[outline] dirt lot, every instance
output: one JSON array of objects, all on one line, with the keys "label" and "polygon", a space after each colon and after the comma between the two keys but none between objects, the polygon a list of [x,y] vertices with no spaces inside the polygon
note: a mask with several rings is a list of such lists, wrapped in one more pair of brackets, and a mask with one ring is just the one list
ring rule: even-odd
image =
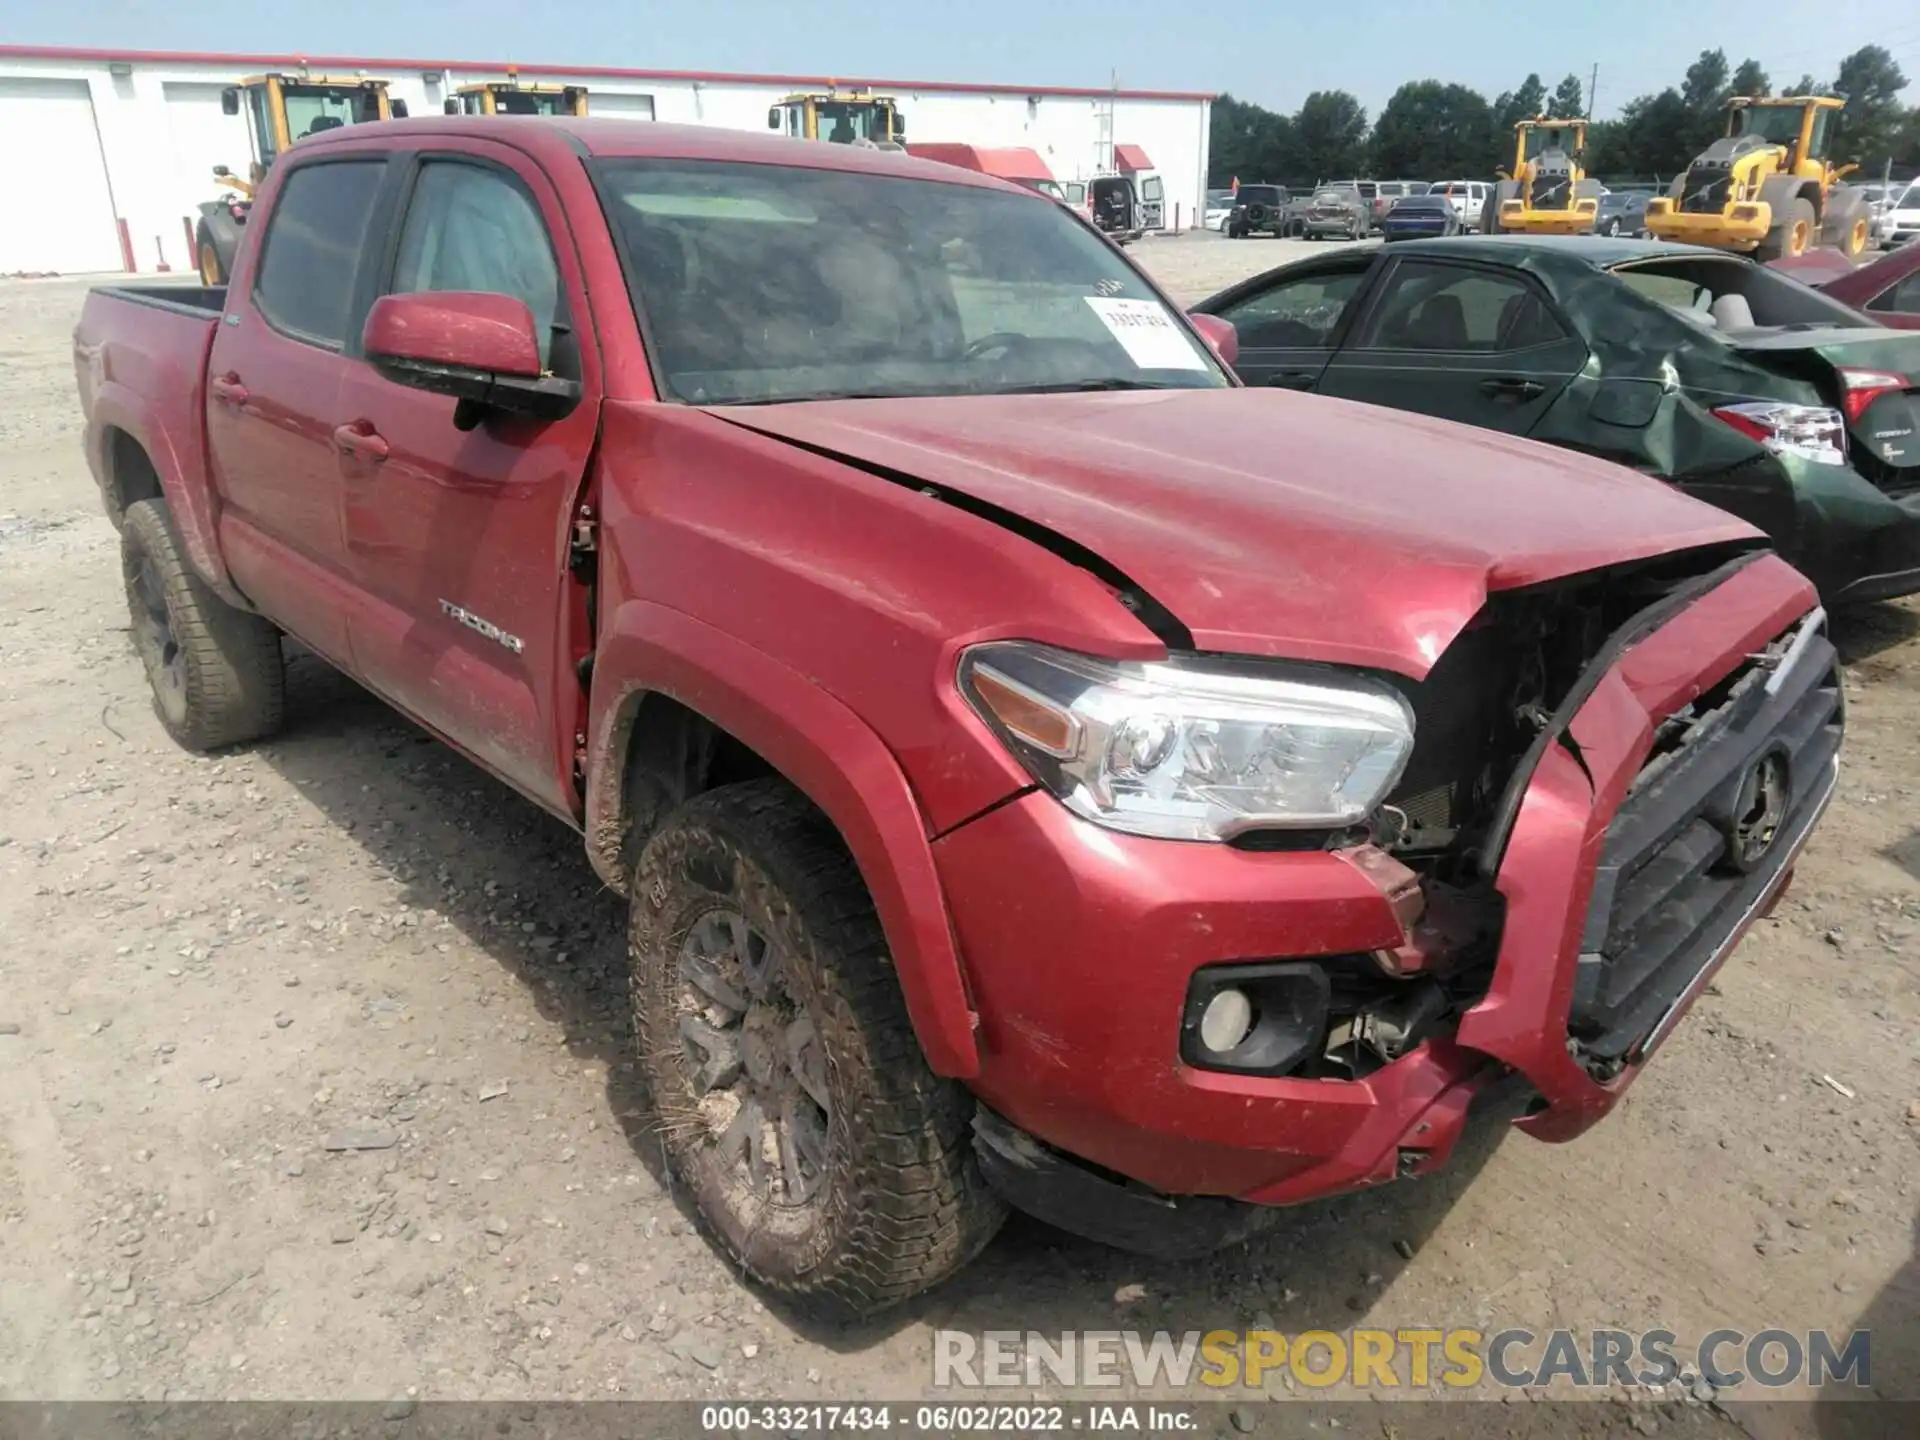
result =
[{"label": "dirt lot", "polygon": [[[1853,716],[1841,794],[1778,915],[1759,927],[1614,1118],[1574,1146],[1489,1143],[1445,1178],[1297,1211],[1258,1243],[1198,1265],[1153,1265],[1017,1221],[957,1283],[864,1329],[822,1334],[766,1309],[690,1227],[638,1122],[625,1052],[619,905],[596,887],[575,837],[308,657],[294,659],[289,733],[256,750],[203,760],[175,750],[155,722],[127,637],[114,540],[81,459],[68,341],[83,283],[0,281],[0,1103],[0,1398],[920,1397],[931,1383],[932,1329],[1478,1326],[1671,1328],[1688,1341],[1716,1328],[1877,1326],[1874,1379],[1882,1393],[1920,1396],[1920,964],[1920,609],[1898,604],[1842,617]],[[1143,244],[1138,252],[1185,299],[1312,246],[1204,238]],[[1634,1420],[1675,1429],[1732,1422],[1677,1400]],[[1755,1434],[1813,1423],[1783,1411],[1744,1419]]]}]

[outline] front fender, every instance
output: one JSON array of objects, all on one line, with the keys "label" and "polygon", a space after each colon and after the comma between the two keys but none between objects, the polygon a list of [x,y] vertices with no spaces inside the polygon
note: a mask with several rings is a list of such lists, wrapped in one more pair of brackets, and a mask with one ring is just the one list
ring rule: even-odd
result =
[{"label": "front fender", "polygon": [[757,752],[825,813],[845,840],[873,899],[921,1047],[934,1073],[966,1079],[979,1073],[976,1021],[922,815],[900,767],[879,736],[843,703],[782,662],[689,615],[652,602],[632,599],[609,616],[596,649],[592,694],[585,827],[594,868],[609,885],[624,893],[630,878],[621,872],[619,837],[628,745],[639,702],[648,692],[666,695],[717,725]]}]

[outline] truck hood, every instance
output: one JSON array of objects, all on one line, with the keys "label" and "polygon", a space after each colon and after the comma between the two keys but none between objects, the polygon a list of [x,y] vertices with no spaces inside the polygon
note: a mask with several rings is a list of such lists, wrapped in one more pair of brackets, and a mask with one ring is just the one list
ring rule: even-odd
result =
[{"label": "truck hood", "polygon": [[719,418],[901,481],[968,496],[1040,526],[1096,554],[1165,607],[1206,651],[1280,656],[1377,667],[1420,678],[1493,592],[1669,552],[1758,536],[1746,524],[1621,467],[1523,440],[1368,405],[1268,390],[1238,389],[848,400],[711,408]]}]

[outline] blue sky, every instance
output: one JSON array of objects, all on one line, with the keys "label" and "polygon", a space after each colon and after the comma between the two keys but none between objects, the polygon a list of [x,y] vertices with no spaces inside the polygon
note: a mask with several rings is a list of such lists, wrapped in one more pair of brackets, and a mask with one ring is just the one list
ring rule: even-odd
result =
[{"label": "blue sky", "polygon": [[1910,0],[1857,0],[1807,13],[1809,24],[1786,23],[1796,13],[1747,0],[1596,0],[1531,8],[1506,0],[1313,0],[971,0],[950,6],[922,0],[700,0],[645,4],[607,0],[331,0],[284,9],[251,0],[7,0],[1,42],[147,49],[230,50],[622,65],[651,68],[790,72],[1046,84],[1105,84],[1114,72],[1127,87],[1227,91],[1287,111],[1314,88],[1352,89],[1373,114],[1402,80],[1427,78],[1461,82],[1493,96],[1537,70],[1550,86],[1570,70],[1585,77],[1597,61],[1602,115],[1636,94],[1677,83],[1698,50],[1719,45],[1736,65],[1750,50],[1782,85],[1808,71],[1827,79],[1839,57],[1866,43],[1886,44],[1909,75],[1920,79],[1920,8]]}]

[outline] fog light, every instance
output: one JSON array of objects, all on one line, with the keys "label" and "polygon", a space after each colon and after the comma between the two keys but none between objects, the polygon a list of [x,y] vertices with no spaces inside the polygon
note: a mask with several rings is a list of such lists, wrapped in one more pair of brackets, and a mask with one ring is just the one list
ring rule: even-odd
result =
[{"label": "fog light", "polygon": [[1203,1012],[1200,1024],[1200,1038],[1205,1048],[1217,1054],[1231,1051],[1245,1039],[1252,1025],[1253,1011],[1248,997],[1239,989],[1227,988],[1219,991],[1209,1000]]}]

